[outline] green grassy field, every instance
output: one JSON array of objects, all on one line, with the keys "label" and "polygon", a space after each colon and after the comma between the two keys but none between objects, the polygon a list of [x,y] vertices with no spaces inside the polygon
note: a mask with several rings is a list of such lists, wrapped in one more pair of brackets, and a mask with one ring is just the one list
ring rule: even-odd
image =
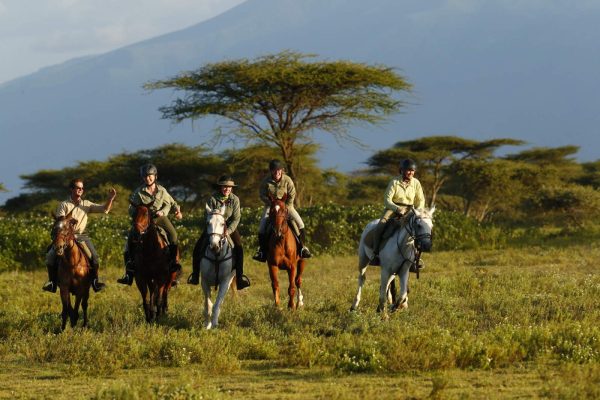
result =
[{"label": "green grassy field", "polygon": [[[357,399],[369,398],[454,399],[552,398],[561,399],[600,398],[600,312],[597,300],[600,294],[600,246],[593,244],[564,247],[538,247],[497,251],[436,252],[424,256],[427,267],[418,281],[412,274],[408,310],[394,314],[384,322],[375,311],[378,293],[378,268],[370,269],[359,312],[348,312],[356,290],[356,256],[318,257],[309,261],[304,280],[305,307],[294,313],[274,307],[266,266],[248,260],[246,270],[254,285],[226,299],[217,331],[203,330],[201,288],[183,284],[171,292],[169,315],[156,325],[145,324],[137,289],[113,283],[123,270],[117,266],[104,266],[101,275],[110,285],[104,292],[90,296],[90,327],[60,332],[60,297],[39,290],[46,278],[43,270],[0,273],[0,361],[0,398],[121,399],[281,398],[286,399],[322,398]],[[183,260],[188,276],[190,260]]]}]

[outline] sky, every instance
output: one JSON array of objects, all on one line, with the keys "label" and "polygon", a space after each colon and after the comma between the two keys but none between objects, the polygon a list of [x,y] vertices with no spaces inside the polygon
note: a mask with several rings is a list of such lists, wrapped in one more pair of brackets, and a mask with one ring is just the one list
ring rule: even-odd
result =
[{"label": "sky", "polygon": [[245,0],[0,0],[0,83],[33,73],[44,67],[61,63],[76,57],[103,53],[111,50],[193,25],[215,16],[243,2]]}]

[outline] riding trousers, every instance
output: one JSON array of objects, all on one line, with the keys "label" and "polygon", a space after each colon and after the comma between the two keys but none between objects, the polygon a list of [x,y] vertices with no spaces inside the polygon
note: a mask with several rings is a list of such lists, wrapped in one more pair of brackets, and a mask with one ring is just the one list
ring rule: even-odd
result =
[{"label": "riding trousers", "polygon": [[[305,226],[301,218],[298,213],[292,205],[287,208],[288,212],[288,219],[294,220],[299,230],[304,229]],[[266,233],[267,223],[269,215],[270,207],[266,206],[263,213],[259,226],[259,234],[263,234]]]}]

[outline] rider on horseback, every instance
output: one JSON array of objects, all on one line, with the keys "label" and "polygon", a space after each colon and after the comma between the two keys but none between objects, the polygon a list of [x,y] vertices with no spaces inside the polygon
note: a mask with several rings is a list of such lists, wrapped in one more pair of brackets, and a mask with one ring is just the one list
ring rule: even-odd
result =
[{"label": "rider on horseback", "polygon": [[414,177],[416,169],[416,163],[411,159],[404,159],[400,165],[400,169],[401,176],[394,177],[388,184],[384,197],[385,210],[379,222],[374,229],[373,234],[373,256],[370,262],[371,265],[380,265],[379,259],[380,243],[388,221],[395,214],[399,216],[403,216],[412,207],[419,209],[425,207],[425,199],[422,187],[420,181]]},{"label": "rider on horseback", "polygon": [[[157,168],[152,164],[146,164],[140,168],[140,174],[143,184],[136,189],[130,197],[129,213],[133,218],[135,211],[135,206],[143,204],[149,206],[154,218],[154,223],[166,231],[169,239],[169,252],[172,272],[176,271],[178,275],[181,273],[181,265],[177,262],[178,248],[178,238],[176,230],[168,217],[169,212],[173,207],[175,210],[175,218],[181,219],[183,216],[177,203],[164,187],[157,183]],[[119,283],[130,285],[132,284],[136,269],[133,244],[131,240],[132,236],[132,229],[128,234],[124,256],[126,272],[124,276],[116,281]],[[177,280],[174,280],[173,286],[177,285]]]},{"label": "rider on horseback", "polygon": [[[215,185],[216,190],[206,203],[206,208],[210,210],[219,209],[225,205],[224,215],[226,223],[226,233],[232,240],[234,244],[233,250],[234,266],[236,270],[236,284],[238,291],[250,286],[250,281],[243,273],[243,255],[242,238],[237,228],[241,218],[240,205],[240,201],[238,197],[232,193],[232,189],[237,186],[229,175],[222,175]],[[202,256],[205,252],[209,242],[206,230],[204,230],[197,243],[194,249],[194,259],[200,260]],[[199,285],[200,261],[193,267],[193,271],[188,280],[188,284]]]},{"label": "rider on horseback", "polygon": [[[69,186],[71,191],[70,198],[60,203],[56,210],[55,214],[56,218],[64,217],[71,213],[72,218],[77,221],[74,231],[77,242],[83,242],[89,250],[91,254],[91,267],[92,287],[95,292],[102,290],[106,285],[98,280],[99,258],[97,252],[90,239],[85,232],[89,213],[109,213],[114,199],[116,195],[116,190],[110,187],[108,199],[104,205],[97,204],[82,198],[84,190],[84,184],[82,179],[77,178],[72,180]],[[57,280],[58,260],[54,249],[52,246],[46,256],[46,263],[49,280],[43,285],[42,289],[54,293],[57,289]]]},{"label": "rider on horseback", "polygon": [[303,221],[294,207],[294,199],[296,195],[295,187],[291,178],[284,173],[282,163],[277,160],[270,160],[269,165],[270,175],[266,176],[261,183],[259,194],[261,199],[265,205],[265,209],[260,222],[258,235],[259,243],[259,250],[252,258],[260,262],[265,262],[267,258],[268,237],[267,228],[267,224],[270,206],[270,195],[281,200],[286,193],[288,195],[285,201],[289,215],[296,224],[299,230],[300,254],[300,258],[311,258],[311,253],[305,245],[306,241]]}]

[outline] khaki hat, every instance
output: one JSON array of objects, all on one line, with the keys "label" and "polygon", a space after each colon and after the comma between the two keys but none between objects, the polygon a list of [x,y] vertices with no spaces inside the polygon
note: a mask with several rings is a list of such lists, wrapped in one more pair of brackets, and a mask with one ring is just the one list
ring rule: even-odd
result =
[{"label": "khaki hat", "polygon": [[231,176],[225,175],[224,175],[220,177],[215,185],[216,186],[218,187],[219,186],[236,187],[237,186],[234,182]]}]

